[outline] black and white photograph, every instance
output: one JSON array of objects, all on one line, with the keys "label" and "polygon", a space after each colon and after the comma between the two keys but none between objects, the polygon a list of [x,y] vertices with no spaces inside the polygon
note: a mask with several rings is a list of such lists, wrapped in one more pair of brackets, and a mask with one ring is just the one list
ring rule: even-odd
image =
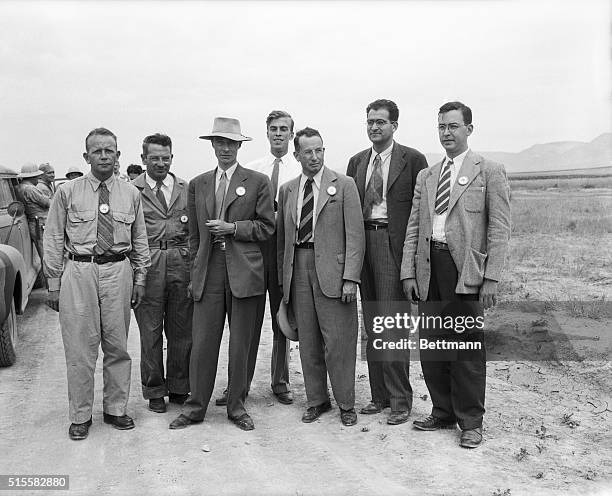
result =
[{"label": "black and white photograph", "polygon": [[303,496],[507,496],[612,496],[612,5],[609,0],[124,0],[0,0],[0,439],[0,494]]}]

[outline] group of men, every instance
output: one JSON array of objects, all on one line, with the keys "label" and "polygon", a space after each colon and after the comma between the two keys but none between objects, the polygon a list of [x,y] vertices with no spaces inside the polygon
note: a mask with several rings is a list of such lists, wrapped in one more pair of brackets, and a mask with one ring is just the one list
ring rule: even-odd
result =
[{"label": "group of men", "polygon": [[[366,107],[366,129],[372,146],[350,158],[346,176],[325,166],[323,137],[309,126],[294,133],[294,120],[286,111],[271,111],[266,121],[270,154],[243,167],[236,159],[242,143],[252,139],[242,134],[239,120],[217,117],[211,133],[199,137],[212,143],[218,166],[187,183],[170,172],[173,144],[168,136],[157,134],[144,138],[142,161],[147,169],[130,184],[116,180],[112,170],[120,155],[115,134],[103,128],[93,129],[86,138],[84,157],[92,172],[60,187],[52,202],[45,232],[45,272],[49,282],[48,305],[59,311],[67,363],[72,440],[86,438],[91,421],[94,369],[100,342],[104,353],[104,421],[121,430],[135,427],[126,413],[131,361],[126,347],[131,305],[134,309],[141,336],[141,374],[143,394],[153,412],[166,412],[165,396],[182,406],[182,413],[168,425],[172,430],[203,422],[212,396],[226,316],[230,331],[227,388],[215,403],[226,406],[228,418],[242,430],[252,430],[255,423],[244,407],[253,377],[268,292],[273,334],[271,390],[282,405],[294,402],[289,382],[289,346],[275,316],[287,311],[296,323],[307,404],[301,421],[311,423],[332,408],[328,388],[328,375],[343,426],[356,425],[355,371],[358,330],[357,291],[359,286],[368,341],[367,356],[372,401],[359,412],[369,416],[390,408],[387,423],[394,426],[408,421],[412,406],[408,351],[401,359],[387,357],[373,350],[373,318],[390,310],[389,302],[479,300],[484,308],[494,304],[510,231],[508,187],[504,169],[469,150],[467,141],[473,129],[470,108],[457,101],[440,107],[438,133],[447,157],[429,169],[422,153],[394,142],[400,111],[391,100],[376,100]],[[462,447],[476,447],[481,443],[486,372],[484,350],[471,359],[423,362],[424,377],[433,402],[432,415],[413,424],[425,431],[460,426]],[[164,331],[168,342],[167,365],[164,372],[162,344]]]}]

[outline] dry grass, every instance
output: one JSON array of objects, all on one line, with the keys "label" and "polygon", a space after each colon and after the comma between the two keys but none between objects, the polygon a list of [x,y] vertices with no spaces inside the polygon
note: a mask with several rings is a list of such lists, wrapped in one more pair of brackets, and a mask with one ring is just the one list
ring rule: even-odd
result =
[{"label": "dry grass", "polygon": [[605,188],[612,188],[612,176],[604,177],[590,177],[562,178],[554,178],[540,179],[536,178],[522,179],[510,179],[510,183],[512,191],[529,190],[560,190],[562,191],[584,189]]}]

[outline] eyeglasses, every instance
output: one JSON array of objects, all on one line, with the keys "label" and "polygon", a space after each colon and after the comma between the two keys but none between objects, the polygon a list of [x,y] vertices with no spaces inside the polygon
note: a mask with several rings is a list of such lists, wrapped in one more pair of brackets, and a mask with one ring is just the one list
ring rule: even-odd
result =
[{"label": "eyeglasses", "polygon": [[170,163],[173,157],[169,156],[148,156],[147,159],[149,162],[156,163],[162,162],[163,163]]},{"label": "eyeglasses", "polygon": [[312,156],[313,154],[316,156],[324,154],[325,148],[321,147],[322,148],[318,148],[309,150],[300,150],[298,154],[308,157]]},{"label": "eyeglasses", "polygon": [[440,133],[444,133],[447,129],[453,134],[460,128],[465,126],[465,124],[462,124],[453,123],[446,125],[442,124],[438,125],[438,130]]},{"label": "eyeglasses", "polygon": [[375,119],[377,120],[372,119],[368,119],[366,122],[367,127],[371,128],[375,125],[380,128],[381,127],[385,126],[387,124],[391,123],[391,121],[380,119]]}]

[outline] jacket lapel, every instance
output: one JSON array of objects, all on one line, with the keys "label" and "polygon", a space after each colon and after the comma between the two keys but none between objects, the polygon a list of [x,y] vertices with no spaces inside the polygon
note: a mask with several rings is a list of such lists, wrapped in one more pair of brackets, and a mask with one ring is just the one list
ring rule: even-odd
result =
[{"label": "jacket lapel", "polygon": [[224,220],[225,218],[230,206],[238,197],[236,191],[238,187],[242,182],[246,181],[247,177],[244,173],[243,168],[238,164],[231,178],[225,199],[224,212],[225,213]]},{"label": "jacket lapel", "polygon": [[215,188],[216,168],[215,168],[204,176],[203,189],[202,193],[205,201],[205,205],[207,216],[204,218],[209,219],[213,219],[215,212]]},{"label": "jacket lapel", "polygon": [[433,222],[434,211],[435,207],[435,201],[437,192],[437,188],[441,167],[442,162],[439,162],[430,169],[428,177],[426,179],[426,185],[428,197],[428,202],[430,217],[430,221]]},{"label": "jacket lapel", "polygon": [[328,190],[330,187],[334,187],[333,184],[337,178],[336,173],[324,166],[323,173],[321,179],[321,186],[319,191],[317,205],[316,210],[316,214],[317,218],[330,197]]},{"label": "jacket lapel", "polygon": [[[449,202],[448,210],[449,213],[459,198],[467,188],[480,171],[478,164],[480,160],[473,152],[469,151],[466,156],[459,171],[458,171],[456,179],[451,191]],[[467,178],[467,181],[459,181],[464,177]],[[460,183],[464,182],[464,184]]]},{"label": "jacket lapel", "polygon": [[170,211],[177,198],[180,196],[180,193],[185,186],[184,182],[183,182],[177,178],[174,174],[168,173],[173,177],[174,181],[174,187],[173,187],[169,205],[168,206],[168,211]]},{"label": "jacket lapel", "polygon": [[371,147],[367,153],[364,153],[362,159],[357,168],[355,179],[356,184],[359,192],[362,204],[364,200],[365,196],[366,181],[367,169],[372,152]]},{"label": "jacket lapel", "polygon": [[402,160],[404,155],[398,144],[394,142],[391,155],[389,171],[387,185],[387,190],[388,192],[395,181],[396,181],[402,171],[405,167],[406,163]]},{"label": "jacket lapel", "polygon": [[142,195],[154,206],[162,213],[164,214],[166,213],[163,208],[153,191],[146,180],[146,173],[136,178],[133,183],[141,192]]},{"label": "jacket lapel", "polygon": [[294,179],[289,182],[287,188],[288,192],[287,203],[287,208],[289,209],[294,225],[297,225],[297,200],[299,192],[299,186],[301,175]]}]

